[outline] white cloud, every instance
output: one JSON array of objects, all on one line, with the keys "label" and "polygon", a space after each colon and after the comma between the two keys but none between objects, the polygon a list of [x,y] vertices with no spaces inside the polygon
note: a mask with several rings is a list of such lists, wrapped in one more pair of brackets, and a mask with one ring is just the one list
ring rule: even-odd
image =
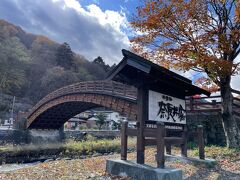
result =
[{"label": "white cloud", "polygon": [[122,11],[115,11],[109,10],[103,11],[97,4],[91,4],[84,8],[77,0],[33,0],[0,0],[0,17],[22,27],[29,32],[46,35],[48,37],[61,43],[68,42],[75,51],[85,56],[87,59],[92,60],[98,56],[102,56],[107,63],[111,64],[119,62],[122,58],[121,49],[124,48],[129,49],[129,40],[127,34],[129,25],[125,13]]},{"label": "white cloud", "polygon": [[[102,11],[100,7],[95,4],[91,4],[86,7],[86,9],[83,8],[77,0],[64,0],[65,4],[63,5],[69,7],[67,8],[72,8],[77,11],[77,12],[86,16],[92,17],[96,18],[101,26],[107,29],[109,28],[109,26],[115,31],[112,31],[112,32],[117,40],[122,42],[125,46],[126,48],[130,45],[129,39],[127,35],[124,30],[126,30],[129,26],[129,24],[125,14],[123,11],[117,12],[119,11],[114,11],[110,10]],[[107,58],[102,54],[101,56],[105,59]],[[111,64],[113,62],[107,61]],[[100,46],[104,46],[104,44],[100,45],[99,43]],[[120,50],[119,48],[119,53],[117,54],[120,54]],[[110,57],[106,59],[113,58],[111,57]],[[120,58],[119,61],[122,57],[118,57]],[[93,59],[94,57],[90,58]],[[95,48],[97,48],[96,45]]]},{"label": "white cloud", "polygon": [[[84,10],[80,4],[77,0],[57,0],[58,1],[64,1],[65,5],[64,3],[63,7],[67,7],[66,6],[70,8],[72,8],[79,12],[84,12]],[[52,0],[54,2],[56,2],[56,0]]]}]

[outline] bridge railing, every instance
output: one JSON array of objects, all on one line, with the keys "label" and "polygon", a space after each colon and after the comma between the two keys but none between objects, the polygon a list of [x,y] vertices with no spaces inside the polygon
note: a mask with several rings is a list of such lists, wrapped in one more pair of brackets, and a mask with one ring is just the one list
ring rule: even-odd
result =
[{"label": "bridge railing", "polygon": [[211,112],[219,111],[221,108],[221,96],[213,96],[209,97],[186,97],[186,107],[187,111],[192,112],[198,111]]},{"label": "bridge railing", "polygon": [[[221,103],[221,96],[219,95],[215,95],[217,96],[203,97],[196,97],[198,98],[191,97],[187,97],[186,100],[186,108],[188,112],[193,112],[191,113],[198,112],[217,112],[221,111],[222,106]],[[232,89],[232,93],[236,95],[236,96],[233,97],[233,112],[236,116],[240,117],[240,97],[236,97],[240,95],[240,91],[239,91]]]},{"label": "bridge railing", "polygon": [[65,95],[77,93],[96,93],[114,96],[136,100],[137,96],[137,89],[132,86],[127,85],[120,83],[112,81],[89,81],[87,82],[83,82],[77,83],[63,87],[54,91],[46,96],[42,99],[31,109],[31,113],[29,115],[33,113],[34,111],[47,102],[58,97]]}]

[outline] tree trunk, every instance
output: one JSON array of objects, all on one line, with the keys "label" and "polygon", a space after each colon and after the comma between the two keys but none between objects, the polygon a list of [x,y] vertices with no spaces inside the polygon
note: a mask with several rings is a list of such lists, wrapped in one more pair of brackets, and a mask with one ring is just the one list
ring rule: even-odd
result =
[{"label": "tree trunk", "polygon": [[222,122],[225,134],[227,146],[230,147],[240,147],[240,131],[236,121],[236,119],[233,114],[233,96],[231,92],[231,88],[230,84],[231,80],[231,76],[228,76],[222,80],[221,83],[221,87],[220,85],[221,91],[222,109]]}]

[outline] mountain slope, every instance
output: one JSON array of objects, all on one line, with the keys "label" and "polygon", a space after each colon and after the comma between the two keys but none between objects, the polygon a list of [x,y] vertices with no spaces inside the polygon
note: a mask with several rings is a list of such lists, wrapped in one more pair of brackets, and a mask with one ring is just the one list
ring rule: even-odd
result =
[{"label": "mountain slope", "polygon": [[50,92],[60,87],[80,81],[103,79],[105,76],[109,66],[108,66],[103,62],[95,61],[91,62],[87,60],[82,56],[72,52],[71,48],[67,43],[61,44],[55,42],[44,36],[31,34],[26,32],[20,27],[14,25],[4,20],[0,20],[0,93],[10,94],[18,97],[26,99],[33,104]]}]

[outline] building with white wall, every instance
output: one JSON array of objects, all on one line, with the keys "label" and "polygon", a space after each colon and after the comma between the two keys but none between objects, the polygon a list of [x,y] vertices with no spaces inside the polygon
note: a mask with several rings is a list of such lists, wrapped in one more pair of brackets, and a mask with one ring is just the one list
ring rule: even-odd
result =
[{"label": "building with white wall", "polygon": [[127,120],[127,118],[119,113],[114,111],[108,110],[89,110],[84,112],[83,112],[70,119],[69,121],[65,123],[65,129],[80,130],[81,128],[90,129],[97,129],[97,123],[96,123],[98,120],[96,116],[101,113],[106,115],[106,122],[103,127],[103,129],[110,130],[119,129],[120,126],[119,126],[122,121]]}]

